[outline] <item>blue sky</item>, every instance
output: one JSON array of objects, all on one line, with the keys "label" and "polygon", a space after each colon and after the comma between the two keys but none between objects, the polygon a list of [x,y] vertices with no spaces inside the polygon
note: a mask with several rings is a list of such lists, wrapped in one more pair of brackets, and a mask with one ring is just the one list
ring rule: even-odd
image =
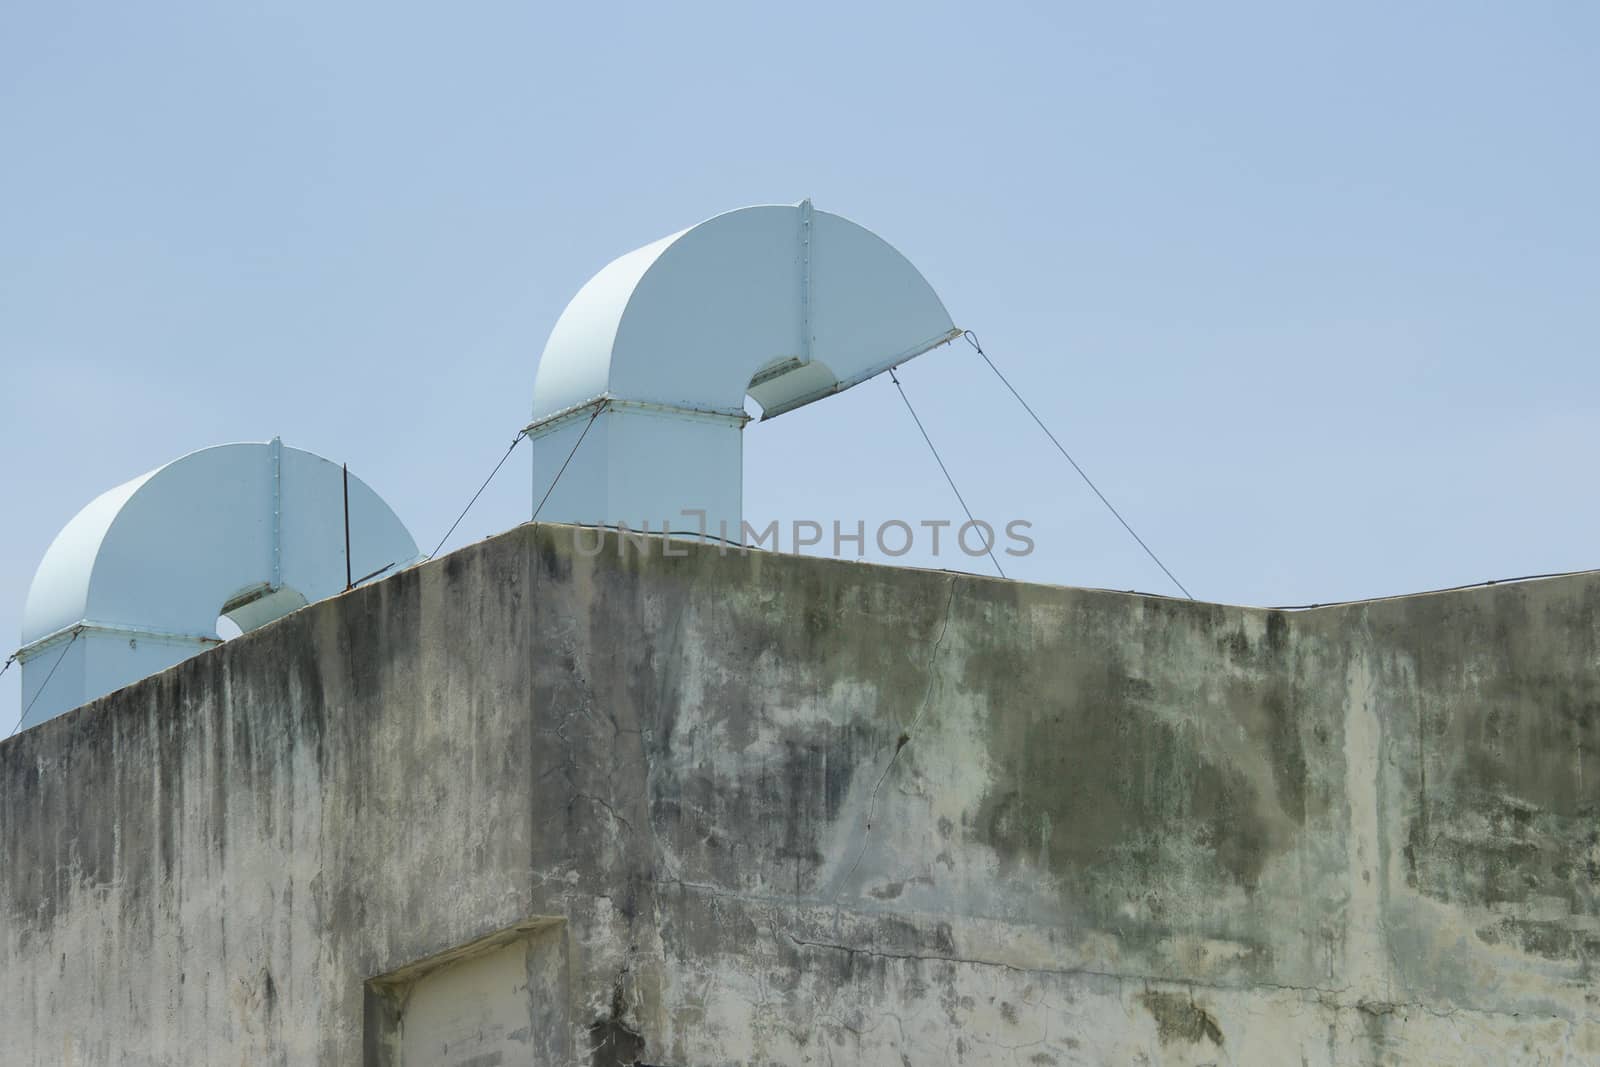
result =
[{"label": "blue sky", "polygon": [[[9,459],[0,492],[0,632],[14,643],[31,572],[60,525],[99,491],[206,444],[272,437],[344,461],[387,497],[426,547],[437,540],[527,416],[536,358],[561,307],[589,275],[617,254],[733,206],[810,198],[879,232],[909,256],[1187,586],[1200,598],[1261,605],[1359,597],[1599,563],[1600,508],[1591,489],[1600,373],[1600,9],[1591,4],[729,5],[78,4],[7,4],[0,18],[0,449]],[[1033,521],[1038,551],[1007,569],[1024,580],[1170,592],[1170,587],[966,349],[951,346],[907,365],[902,381],[976,513]],[[886,379],[747,432],[747,518],[956,516],[950,493]],[[457,532],[454,545],[511,527],[530,512],[526,450],[520,452]],[[16,720],[17,670],[0,680],[0,730]]]}]

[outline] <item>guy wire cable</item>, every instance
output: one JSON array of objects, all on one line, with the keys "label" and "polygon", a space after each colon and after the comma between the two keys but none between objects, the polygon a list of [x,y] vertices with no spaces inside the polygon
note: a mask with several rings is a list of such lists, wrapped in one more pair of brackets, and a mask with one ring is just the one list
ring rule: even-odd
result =
[{"label": "guy wire cable", "polygon": [[1193,600],[1193,596],[1105,496],[1032,408],[1006,378],[982,348],[974,332],[969,330],[964,332],[965,338],[1029,415],[1098,498],[1149,557],[1183,593],[1186,598]]},{"label": "guy wire cable", "polygon": [[[889,368],[889,375],[907,409],[971,524],[976,524],[974,517],[913,407],[892,368]],[[1002,578],[1007,578],[993,551],[993,537],[986,546],[987,554]]]}]

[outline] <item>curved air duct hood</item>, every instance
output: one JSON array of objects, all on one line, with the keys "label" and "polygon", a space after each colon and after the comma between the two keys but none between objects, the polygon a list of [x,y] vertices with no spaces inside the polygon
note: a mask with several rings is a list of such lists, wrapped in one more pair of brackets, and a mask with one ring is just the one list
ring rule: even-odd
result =
[{"label": "curved air duct hood", "polygon": [[848,388],[960,335],[938,296],[918,271],[883,239],[845,218],[813,209],[809,201],[796,206],[757,206],[729,212],[617,258],[587,282],[560,315],[543,352],[534,386],[533,420],[527,429],[534,442],[534,502],[550,496],[539,516],[563,522],[688,527],[682,513],[702,510],[712,531],[722,523],[736,541],[742,517],[742,434],[747,394],[769,419]]},{"label": "curved air duct hood", "polygon": [[[215,626],[224,615],[245,632],[346,588],[344,472],[330,460],[274,442],[219,445],[197,451],[103,493],[80,511],[56,536],[34,576],[25,606],[21,649],[23,725],[32,725],[171,666],[220,641]],[[356,578],[405,566],[419,556],[414,540],[388,505],[353,474],[349,477],[350,574]]]},{"label": "curved air duct hood", "polygon": [[[704,528],[731,540],[741,539],[742,447],[746,395],[771,418],[850,387],[959,335],[938,296],[915,268],[881,238],[842,217],[813,210],[809,201],[796,206],[761,206],[732,211],[622,256],[595,275],[570,302],[552,331],[537,372],[533,411],[534,491],[543,517],[565,522],[701,529],[685,512],[704,511]],[[214,628],[222,615],[247,631],[346,588],[346,575],[369,576],[417,561],[416,544],[389,506],[354,475],[349,479],[350,559],[345,559],[343,474],[337,464],[275,441],[203,448],[94,499],[57,534],[33,578],[24,613],[20,661],[26,726],[36,723],[173,665],[220,641]]]}]

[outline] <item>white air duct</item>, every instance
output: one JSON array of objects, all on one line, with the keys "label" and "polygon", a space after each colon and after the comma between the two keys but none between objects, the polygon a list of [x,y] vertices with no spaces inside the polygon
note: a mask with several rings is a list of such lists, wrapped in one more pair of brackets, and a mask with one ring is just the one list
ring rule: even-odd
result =
[{"label": "white air duct", "polygon": [[26,725],[32,725],[168,667],[218,643],[217,622],[224,615],[245,632],[346,588],[346,580],[401,568],[419,557],[412,537],[384,500],[353,475],[348,479],[349,557],[347,570],[344,478],[340,467],[312,453],[284,446],[277,441],[222,445],[197,451],[100,495],[77,514],[55,538],[35,574],[25,605],[20,659]]},{"label": "white air duct", "polygon": [[960,335],[935,291],[907,260],[875,234],[840,216],[813,210],[809,201],[796,206],[757,206],[729,212],[622,256],[598,272],[568,304],[547,341],[536,376],[532,424],[535,506],[550,493],[538,517],[567,522],[693,529],[684,510],[703,510],[713,534],[724,521],[736,540],[742,519],[742,446],[746,394],[771,418],[850,387]]}]

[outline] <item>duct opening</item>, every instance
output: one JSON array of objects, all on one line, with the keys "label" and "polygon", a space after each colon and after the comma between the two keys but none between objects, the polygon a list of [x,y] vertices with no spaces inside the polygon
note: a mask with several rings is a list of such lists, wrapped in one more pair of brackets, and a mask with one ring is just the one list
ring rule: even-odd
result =
[{"label": "duct opening", "polygon": [[769,362],[756,372],[747,384],[747,397],[759,407],[762,418],[771,418],[839,390],[839,380],[827,363],[817,359],[805,361],[797,357],[785,357]]},{"label": "duct opening", "polygon": [[[217,635],[224,639],[254,630],[307,605],[308,599],[293,588],[286,586],[272,587],[264,582],[244,590],[230,598],[223,604],[219,613]],[[222,632],[224,622],[237,631],[234,635]]]}]

